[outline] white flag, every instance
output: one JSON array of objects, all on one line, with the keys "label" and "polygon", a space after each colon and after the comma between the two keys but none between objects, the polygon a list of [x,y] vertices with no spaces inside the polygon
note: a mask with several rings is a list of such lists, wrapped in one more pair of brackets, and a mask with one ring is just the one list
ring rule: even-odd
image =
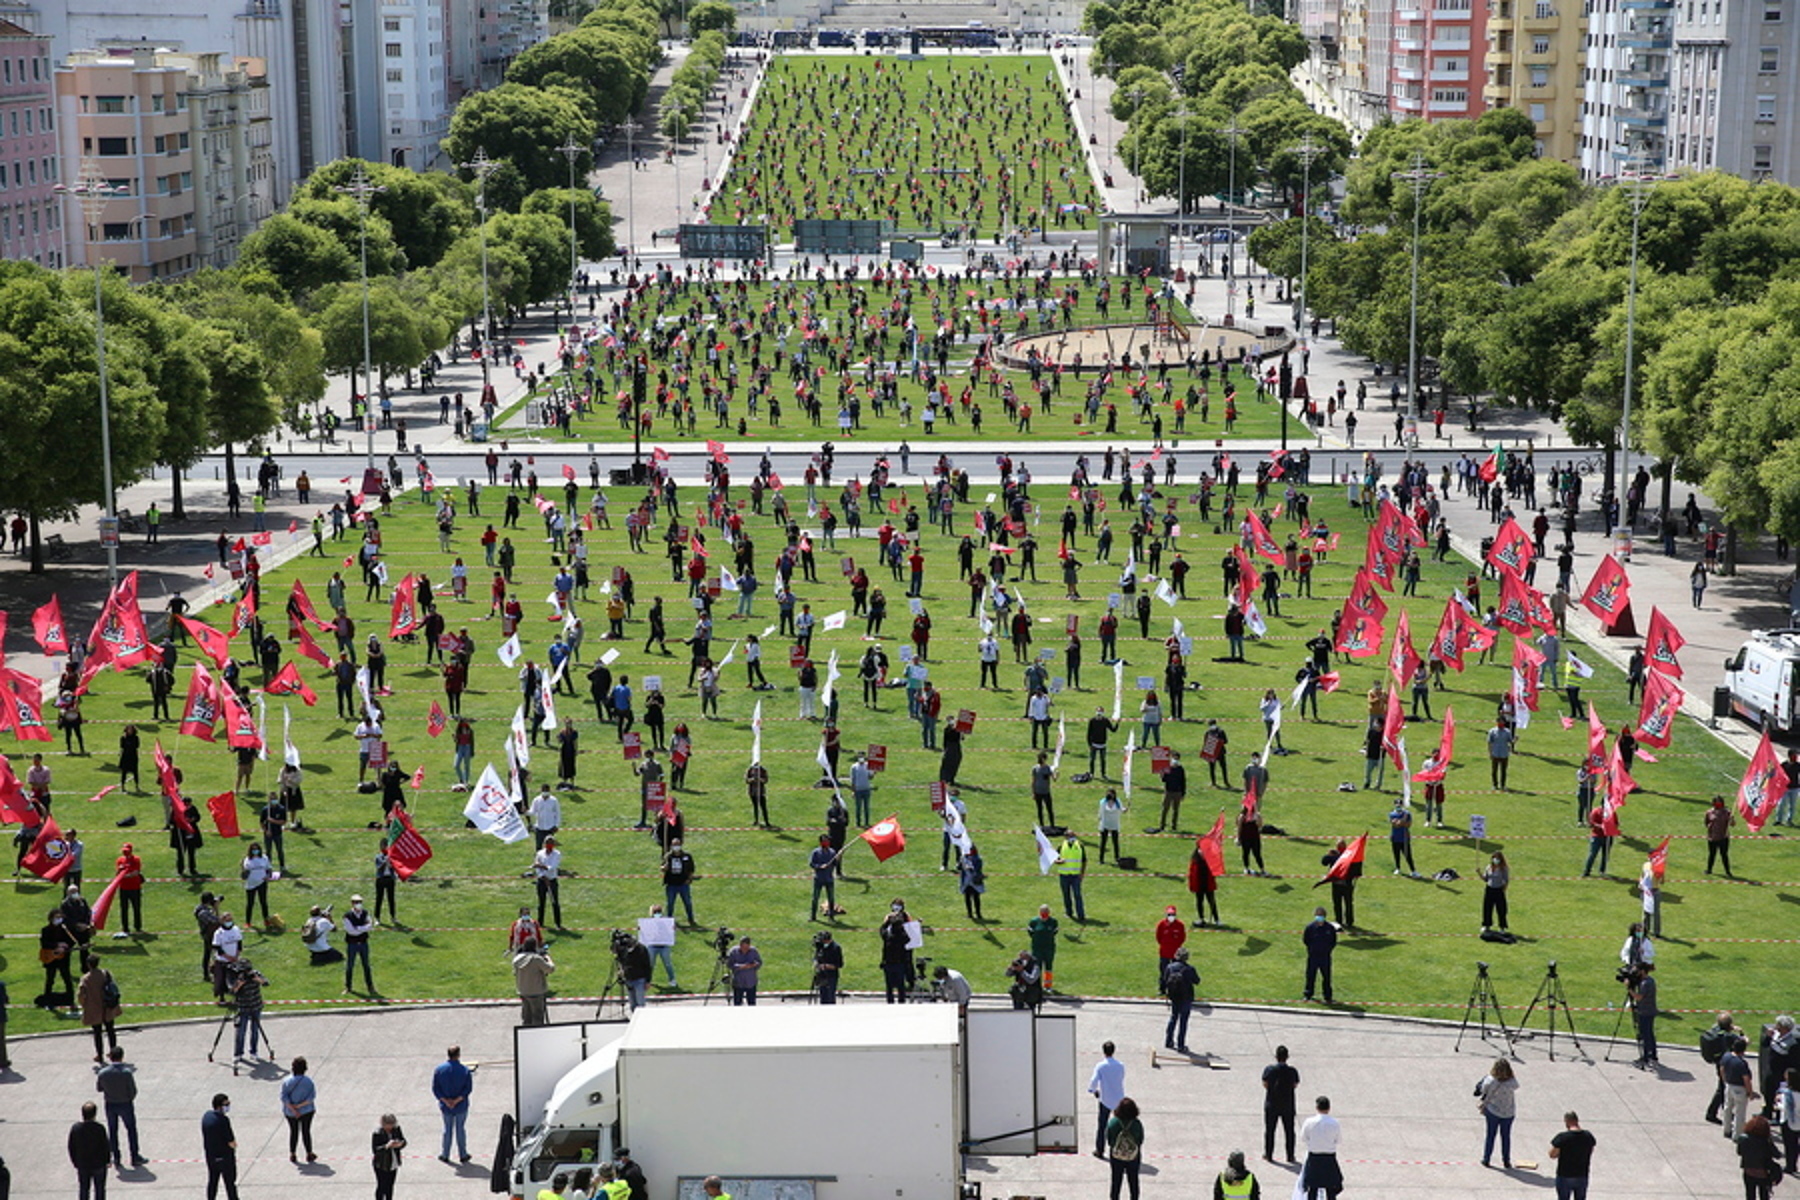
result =
[{"label": "white flag", "polygon": [[1518,732],[1522,732],[1530,726],[1531,711],[1522,699],[1525,693],[1525,684],[1516,668],[1512,673],[1513,684],[1512,697],[1514,701],[1514,723]]},{"label": "white flag", "polygon": [[823,618],[823,628],[826,632],[845,628],[847,624],[847,611],[841,610],[827,615]]},{"label": "white flag", "polygon": [[300,753],[291,738],[291,712],[288,705],[284,702],[284,764],[298,769],[301,765]]},{"label": "white flag", "polygon": [[554,731],[557,726],[557,717],[554,704],[554,698],[551,682],[540,677],[540,694],[543,710],[543,714],[539,724],[539,728],[546,731]]},{"label": "white flag", "polygon": [[1057,739],[1051,767],[1052,774],[1059,769],[1066,742],[1066,717],[1059,716]]},{"label": "white flag", "polygon": [[1260,761],[1267,764],[1276,738],[1280,731],[1283,717],[1283,710],[1278,704],[1273,711],[1273,717],[1261,756]]},{"label": "white flag", "polygon": [[719,575],[721,591],[739,591],[738,579],[728,569],[721,565]]},{"label": "white flag", "polygon": [[1453,598],[1469,616],[1480,619],[1482,615],[1476,606],[1470,602],[1464,593],[1459,589],[1453,589]]},{"label": "white flag", "polygon": [[1122,659],[1113,663],[1115,679],[1115,693],[1111,720],[1117,722],[1120,718],[1122,711],[1122,696],[1124,663]]},{"label": "white flag", "polygon": [[1302,678],[1295,686],[1290,696],[1289,708],[1298,708],[1302,702],[1309,680],[1308,678]]},{"label": "white flag", "polygon": [[546,596],[545,601],[552,609],[552,617],[559,619],[563,616],[563,607],[561,598],[559,593],[554,590]]},{"label": "white flag", "polygon": [[479,829],[508,844],[529,838],[529,832],[516,809],[505,785],[489,762],[465,804],[464,816]]},{"label": "white flag", "polygon": [[1040,875],[1046,875],[1050,874],[1058,856],[1056,849],[1048,837],[1040,827],[1034,825],[1033,830],[1034,838],[1037,846]]},{"label": "white flag", "polygon": [[730,648],[717,665],[717,669],[722,672],[734,659],[739,642],[734,640]]},{"label": "white flag", "polygon": [[1166,579],[1161,579],[1158,583],[1154,593],[1157,599],[1172,607],[1176,605],[1178,598],[1176,592]]},{"label": "white flag", "polygon": [[946,834],[961,855],[966,855],[973,847],[973,841],[967,830],[963,817],[957,810],[954,803],[946,805],[943,815]]},{"label": "white flag", "polygon": [[1571,649],[1568,653],[1569,666],[1572,673],[1579,678],[1593,678],[1595,668],[1581,660]]},{"label": "white flag", "polygon": [[530,757],[528,723],[524,705],[522,702],[516,709],[511,723],[509,739],[509,754],[518,766],[529,767]]},{"label": "white flag", "polygon": [[1246,605],[1245,612],[1246,626],[1253,636],[1260,638],[1267,636],[1268,628],[1253,600]]},{"label": "white flag", "polygon": [[1185,629],[1181,620],[1177,617],[1172,619],[1172,624],[1171,628],[1173,637],[1179,640],[1185,636]]},{"label": "white flag", "polygon": [[371,685],[371,675],[367,666],[358,667],[356,679],[356,684],[363,701],[365,716],[371,721],[376,720],[376,710]]},{"label": "white flag", "polygon": [[1133,760],[1136,748],[1136,731],[1132,730],[1128,735],[1128,739],[1123,752],[1122,769],[1122,796],[1127,800],[1131,797]]},{"label": "white flag", "polygon": [[751,755],[752,766],[760,763],[760,759],[762,744],[762,700],[758,699],[754,708],[751,723],[753,731],[753,743]]},{"label": "white flag", "polygon": [[822,694],[825,707],[829,711],[835,689],[835,682],[841,678],[841,672],[838,666],[838,651],[834,649],[828,659],[826,679]]},{"label": "white flag", "polygon": [[268,759],[266,728],[267,724],[266,715],[266,693],[259,692],[257,696],[258,711],[257,730],[259,742],[257,750],[259,761]]},{"label": "white flag", "polygon": [[776,632],[779,626],[770,626],[765,628],[761,635],[760,635],[762,639],[766,639]]},{"label": "white flag", "polygon": [[497,655],[505,667],[512,668],[522,655],[522,647],[516,632],[497,648]]}]

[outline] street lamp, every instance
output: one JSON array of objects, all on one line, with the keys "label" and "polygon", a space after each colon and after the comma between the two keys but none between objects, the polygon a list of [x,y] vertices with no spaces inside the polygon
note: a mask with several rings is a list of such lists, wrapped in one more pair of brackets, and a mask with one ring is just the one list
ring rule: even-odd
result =
[{"label": "street lamp", "polygon": [[628,118],[621,127],[628,139],[628,154],[631,170],[628,176],[628,198],[626,259],[628,259],[635,244],[634,203],[636,165],[634,142],[636,133],[641,132],[642,126],[634,120]]},{"label": "street lamp", "polygon": [[[1134,137],[1132,168],[1131,172],[1134,178],[1135,195],[1140,203],[1143,192],[1139,170],[1143,132],[1140,126],[1139,134]],[[1134,88],[1130,93],[1133,103],[1132,118],[1138,117],[1144,92],[1141,88]]]},{"label": "street lamp", "polygon": [[1234,317],[1237,286],[1237,277],[1233,267],[1235,255],[1235,178],[1235,163],[1238,140],[1248,131],[1238,123],[1235,113],[1231,124],[1215,131],[1229,140],[1229,165],[1227,202],[1227,218],[1228,236],[1225,266],[1227,289],[1226,324],[1231,325]]},{"label": "street lamp", "polygon": [[571,324],[576,320],[575,299],[575,290],[578,266],[576,221],[575,166],[576,159],[584,150],[570,135],[558,149],[567,158],[569,169],[569,224],[570,270],[569,306]]},{"label": "street lamp", "polygon": [[373,196],[387,190],[370,182],[363,167],[359,164],[349,184],[333,188],[336,192],[353,197],[358,202],[362,297],[363,368],[363,420],[366,436],[367,468],[374,468],[374,414],[372,406],[373,389],[370,314],[370,296],[366,228],[370,202]]},{"label": "street lamp", "polygon": [[1327,147],[1316,141],[1309,132],[1291,151],[1303,161],[1303,181],[1301,211],[1302,243],[1302,256],[1299,286],[1294,305],[1294,318],[1304,358],[1309,347],[1306,317],[1306,301],[1310,216],[1310,168],[1314,161],[1326,153]]},{"label": "street lamp", "polygon": [[480,221],[480,239],[483,306],[483,325],[481,343],[481,359],[484,402],[490,386],[492,323],[486,227],[487,217],[485,186],[488,176],[499,164],[487,156],[484,148],[479,148],[471,161],[458,165],[475,173],[478,184],[477,205]]},{"label": "street lamp", "polygon": [[93,248],[102,229],[101,219],[108,199],[128,193],[128,189],[111,185],[104,176],[96,159],[85,159],[76,184],[57,187],[57,191],[77,197],[87,224],[87,241],[93,274],[96,323],[96,349],[99,390],[105,526],[101,539],[106,553],[109,588],[116,587],[118,572],[118,533],[111,454],[109,384],[106,358],[101,264],[94,257]]},{"label": "street lamp", "polygon": [[1177,266],[1180,266],[1185,256],[1185,210],[1186,206],[1185,171],[1188,148],[1188,125],[1189,111],[1184,101],[1176,114],[1181,123],[1181,152],[1178,168],[1178,216],[1176,232],[1177,258]]},{"label": "street lamp", "polygon": [[1631,249],[1628,284],[1621,429],[1616,480],[1609,475],[1608,486],[1615,502],[1626,512],[1623,490],[1630,487],[1629,457],[1634,368],[1635,313],[1638,275],[1641,216],[1660,177],[1649,170],[1649,160],[1635,156],[1619,178],[1620,185],[1625,191],[1632,210]]},{"label": "street lamp", "polygon": [[1412,235],[1409,327],[1408,403],[1410,416],[1415,425],[1421,415],[1419,410],[1417,347],[1422,201],[1431,183],[1442,176],[1442,172],[1427,170],[1422,152],[1415,152],[1412,168],[1408,171],[1392,173],[1392,178],[1408,185],[1413,195],[1413,231]]}]

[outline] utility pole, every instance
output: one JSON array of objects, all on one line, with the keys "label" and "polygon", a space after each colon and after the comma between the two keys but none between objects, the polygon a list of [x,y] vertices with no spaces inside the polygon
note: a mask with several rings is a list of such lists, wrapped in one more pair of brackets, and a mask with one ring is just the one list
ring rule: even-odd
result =
[{"label": "utility pole", "polygon": [[569,205],[569,229],[570,263],[569,303],[570,323],[573,324],[576,318],[575,299],[576,278],[578,274],[578,261],[576,219],[575,162],[584,151],[570,135],[558,149],[568,161],[570,198]]},{"label": "utility pole", "polygon": [[1309,350],[1309,328],[1306,316],[1306,295],[1308,279],[1308,259],[1310,216],[1310,169],[1316,159],[1325,154],[1328,148],[1319,142],[1309,133],[1290,151],[1303,161],[1303,184],[1301,202],[1302,257],[1298,288],[1294,300],[1294,318],[1303,355]]},{"label": "utility pole", "polygon": [[367,220],[371,198],[386,189],[373,184],[359,164],[350,183],[332,190],[356,199],[359,210],[359,233],[361,268],[363,343],[363,422],[365,429],[367,454],[366,467],[374,468],[374,445],[375,417],[373,403],[373,392],[370,311],[370,295],[367,250]]},{"label": "utility pole", "polygon": [[628,154],[631,170],[628,176],[628,196],[626,256],[629,260],[635,245],[635,228],[634,203],[636,164],[635,149],[635,136],[643,127],[633,119],[628,119],[621,127],[628,139]]},{"label": "utility pole", "polygon": [[481,267],[483,303],[483,325],[481,343],[481,359],[483,383],[483,400],[487,400],[487,394],[491,385],[491,368],[493,324],[491,310],[491,298],[488,267],[486,183],[488,176],[500,164],[487,156],[484,148],[478,148],[475,157],[470,161],[459,165],[475,174],[478,185],[477,204],[480,226]]},{"label": "utility pole", "polygon": [[1410,419],[1416,429],[1420,416],[1418,382],[1418,314],[1421,246],[1421,220],[1423,199],[1432,182],[1441,177],[1443,172],[1426,169],[1423,152],[1415,152],[1412,169],[1392,173],[1392,178],[1409,186],[1413,198],[1409,329],[1408,402]]},{"label": "utility pole", "polygon": [[[1627,315],[1623,380],[1621,428],[1619,444],[1617,486],[1609,474],[1608,486],[1623,515],[1626,510],[1626,492],[1631,486],[1629,463],[1631,428],[1631,409],[1634,389],[1635,319],[1639,262],[1641,216],[1660,177],[1650,171],[1648,159],[1635,155],[1619,178],[1619,185],[1625,190],[1632,212],[1630,267],[1628,277]],[[1624,542],[1632,527],[1628,524],[1615,530],[1615,544]],[[1629,561],[1628,550],[1624,558]]]},{"label": "utility pole", "polygon": [[1239,122],[1235,113],[1232,124],[1214,131],[1228,139],[1230,148],[1227,205],[1227,221],[1228,237],[1225,264],[1227,284],[1226,326],[1233,325],[1237,287],[1237,276],[1233,266],[1235,257],[1236,157],[1238,141],[1247,131]]}]

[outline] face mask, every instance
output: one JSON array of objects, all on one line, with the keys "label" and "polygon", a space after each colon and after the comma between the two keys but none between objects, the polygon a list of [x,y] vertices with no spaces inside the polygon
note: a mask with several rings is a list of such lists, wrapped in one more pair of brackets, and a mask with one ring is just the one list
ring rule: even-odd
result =
[{"label": "face mask", "polygon": [[230,1104],[222,1105],[219,1111],[223,1114],[229,1114],[231,1108]]},{"label": "face mask", "polygon": [[897,914],[903,911],[903,905],[895,904],[891,906],[891,912]]},{"label": "face mask", "polygon": [[53,924],[60,925],[64,923],[64,918],[61,916],[57,916],[51,919]]}]

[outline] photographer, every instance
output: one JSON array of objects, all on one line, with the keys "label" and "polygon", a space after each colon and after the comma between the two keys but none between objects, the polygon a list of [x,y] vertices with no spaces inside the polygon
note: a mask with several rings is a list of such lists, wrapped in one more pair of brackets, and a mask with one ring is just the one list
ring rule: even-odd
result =
[{"label": "photographer", "polygon": [[615,929],[612,935],[612,950],[619,967],[628,998],[630,1011],[636,1011],[647,1003],[647,990],[652,974],[652,962],[649,950],[630,932]]},{"label": "photographer", "polygon": [[300,932],[303,942],[311,954],[311,964],[316,966],[334,963],[342,959],[342,954],[330,945],[330,935],[334,928],[334,920],[331,914],[331,906],[322,906],[313,905],[309,917],[303,922]]},{"label": "photographer", "polygon": [[914,982],[913,956],[907,945],[909,938],[906,926],[909,920],[903,902],[897,899],[890,904],[890,910],[879,929],[881,945],[881,962],[887,1004],[904,1003]]},{"label": "photographer", "polygon": [[1658,1065],[1655,1023],[1657,1012],[1657,983],[1654,977],[1654,962],[1643,962],[1632,972],[1628,985],[1628,997],[1632,1007],[1640,1042],[1640,1057],[1633,1063],[1637,1066],[1650,1067]]},{"label": "photographer", "polygon": [[842,947],[835,942],[830,931],[822,931],[813,937],[813,983],[820,1004],[837,1004],[837,993],[843,962]]},{"label": "photographer", "polygon": [[1044,1001],[1043,969],[1037,958],[1028,951],[1020,953],[1006,969],[1005,974],[1014,980],[1009,989],[1014,1009],[1037,1010]]},{"label": "photographer", "polygon": [[246,1039],[248,1035],[249,1057],[254,1059],[262,1040],[261,1018],[264,1006],[263,988],[268,985],[268,980],[254,968],[247,957],[239,957],[228,966],[228,986],[236,1012],[234,1051],[235,1060],[245,1059]]}]

